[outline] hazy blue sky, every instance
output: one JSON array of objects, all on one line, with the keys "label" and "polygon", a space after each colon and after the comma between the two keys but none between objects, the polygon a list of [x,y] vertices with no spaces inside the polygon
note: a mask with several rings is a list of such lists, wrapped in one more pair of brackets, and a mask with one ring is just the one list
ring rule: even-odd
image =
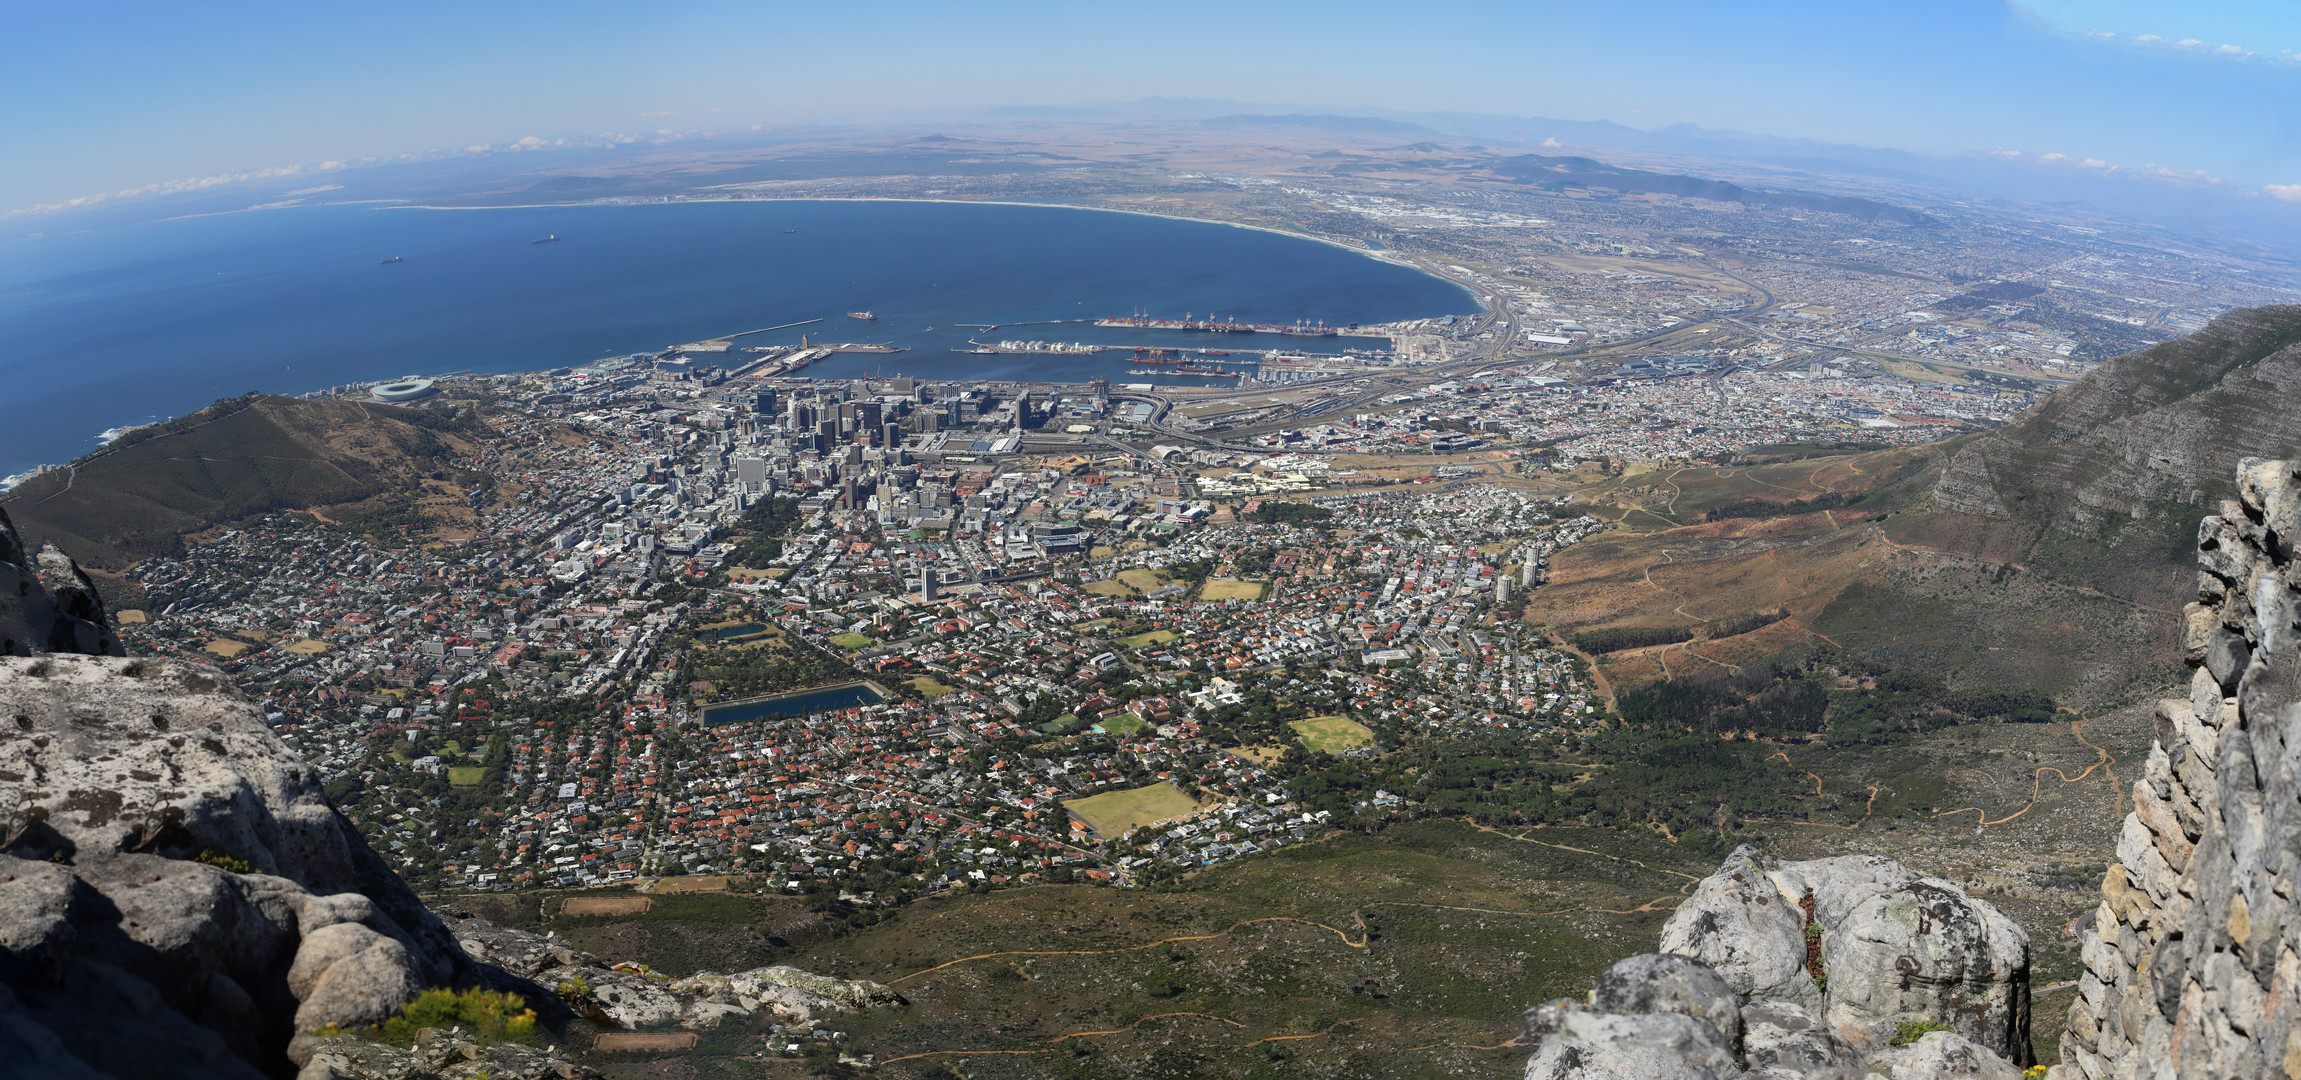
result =
[{"label": "hazy blue sky", "polygon": [[0,211],[155,184],[283,165],[559,138],[898,117],[1004,105],[1114,102],[1157,96],[1612,120],[1642,128],[1678,123],[1948,154],[2013,150],[2064,168],[2202,171],[2193,181],[2301,199],[2301,1],[2144,3],[2137,0],[1766,0],[1634,3],[1514,1],[1410,5],[1392,2],[1200,3],[588,3],[28,3],[0,0]]}]

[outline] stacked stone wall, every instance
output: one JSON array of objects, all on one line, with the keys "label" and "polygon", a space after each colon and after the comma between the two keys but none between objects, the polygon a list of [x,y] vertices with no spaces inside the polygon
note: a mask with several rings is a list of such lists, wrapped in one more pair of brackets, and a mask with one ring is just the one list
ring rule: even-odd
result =
[{"label": "stacked stone wall", "polygon": [[2198,599],[2184,611],[2185,656],[2192,669],[2189,697],[2159,702],[2155,740],[2102,887],[2102,902],[2081,933],[2084,972],[2061,1039],[2060,1080],[2155,1077],[2284,1077],[2301,1080],[2301,904],[2296,903],[2295,870],[2301,859],[2301,678],[2295,637],[2301,633],[2301,462],[2247,459],[2238,466],[2239,496],[2199,526]]}]

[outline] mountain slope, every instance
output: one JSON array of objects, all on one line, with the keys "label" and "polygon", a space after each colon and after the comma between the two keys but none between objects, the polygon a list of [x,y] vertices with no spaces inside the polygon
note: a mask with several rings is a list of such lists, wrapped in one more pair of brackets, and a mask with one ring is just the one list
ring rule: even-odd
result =
[{"label": "mountain slope", "polygon": [[[1694,675],[1827,644],[1886,665],[1941,673],[1953,687],[2036,690],[2078,707],[2127,698],[2141,686],[2175,676],[2181,663],[2180,610],[2193,591],[2195,520],[2236,493],[2230,479],[2240,458],[2285,453],[2301,440],[2301,306],[2231,311],[2197,334],[2114,359],[2004,427],[1927,447],[1752,468],[1702,468],[1624,476],[1585,491],[1593,512],[1620,525],[1559,555],[1550,585],[1532,594],[1526,617],[1569,631],[1601,626],[1694,627],[1693,642],[1605,654],[1600,665],[1616,684]],[[1774,609],[1790,618],[1728,636],[1737,616]]]},{"label": "mountain slope", "polygon": [[331,400],[315,401],[252,395],[224,402],[152,429],[142,429],[66,468],[31,479],[12,492],[7,509],[28,536],[52,542],[92,569],[114,570],[175,550],[182,536],[262,512],[338,505],[410,492],[469,446],[460,435],[477,423],[464,414]]}]

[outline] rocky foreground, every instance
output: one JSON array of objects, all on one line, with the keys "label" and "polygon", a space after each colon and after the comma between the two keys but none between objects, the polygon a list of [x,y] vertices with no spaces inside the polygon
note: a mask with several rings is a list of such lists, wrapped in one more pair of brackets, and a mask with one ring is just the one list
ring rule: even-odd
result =
[{"label": "rocky foreground", "polygon": [[1886,1077],[1899,1080],[1942,1077],[2017,1080],[2030,1062],[2028,937],[2008,916],[1946,881],[1912,873],[1891,860],[1866,855],[1777,864],[1744,847],[1698,885],[1663,928],[1659,953],[1627,958],[1602,975],[1586,1000],[1560,999],[1526,1013],[1526,1041],[1536,1047],[1525,1074],[1528,1080],[1693,1080]]}]

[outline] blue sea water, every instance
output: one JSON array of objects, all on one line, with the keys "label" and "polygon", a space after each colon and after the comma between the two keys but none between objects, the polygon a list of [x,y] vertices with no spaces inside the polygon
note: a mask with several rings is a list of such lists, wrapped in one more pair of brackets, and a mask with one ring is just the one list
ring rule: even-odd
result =
[{"label": "blue sea water", "polygon": [[[368,205],[291,208],[175,219],[0,243],[0,476],[96,450],[103,430],[163,419],[248,390],[286,394],[407,374],[541,370],[811,318],[826,321],[742,339],[743,345],[825,340],[894,343],[905,353],[836,355],[805,372],[821,379],[873,374],[1073,382],[1104,375],[1125,382],[1131,354],[977,356],[952,352],[980,332],[956,324],[1006,324],[980,340],[1027,339],[1228,348],[1302,345],[1320,352],[1378,341],[1191,334],[1013,323],[1132,314],[1220,316],[1253,322],[1380,322],[1476,311],[1472,296],[1445,280],[1333,246],[1261,231],[1146,216],[1045,207],[922,202],[784,201],[446,210]],[[880,316],[867,324],[843,315],[864,308]]]}]

